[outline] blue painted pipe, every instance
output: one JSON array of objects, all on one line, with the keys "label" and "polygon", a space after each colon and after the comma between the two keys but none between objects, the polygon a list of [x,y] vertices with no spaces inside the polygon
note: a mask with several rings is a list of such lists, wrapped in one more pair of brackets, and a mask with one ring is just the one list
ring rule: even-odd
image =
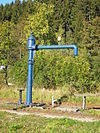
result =
[{"label": "blue painted pipe", "polygon": [[29,105],[32,103],[32,72],[34,64],[34,52],[32,48],[35,44],[35,39],[32,35],[31,33],[31,35],[28,39],[28,43],[27,44],[29,45],[27,45],[29,53],[28,66],[28,73],[27,86],[27,93],[26,100],[26,104]]},{"label": "blue painted pipe", "polygon": [[[74,49],[74,56],[77,56],[78,54],[77,46],[75,45],[57,45],[45,46],[41,45],[43,46],[38,46],[37,44],[37,48],[36,46],[37,50],[41,50],[54,49]],[[33,48],[34,48],[34,47],[33,46]]]},{"label": "blue painted pipe", "polygon": [[43,45],[45,46],[42,45],[38,46],[40,45],[35,45],[30,49],[35,50],[44,50],[53,49],[51,50],[56,49],[74,49],[74,56],[77,56],[78,55],[78,51],[77,46],[73,44],[74,45],[53,45],[47,46]]},{"label": "blue painted pipe", "polygon": [[34,71],[34,60],[35,51],[38,50],[42,50],[57,49],[74,49],[74,56],[77,56],[78,52],[77,47],[76,45],[56,45],[46,46],[40,45],[42,46],[35,45],[35,39],[32,34],[31,32],[31,35],[28,39],[28,45],[27,45],[29,53],[28,66],[28,72],[27,87],[27,91],[26,104],[29,105],[32,103],[32,76],[33,76],[33,79],[34,77],[34,73],[33,71],[33,75],[32,74],[32,69]]}]

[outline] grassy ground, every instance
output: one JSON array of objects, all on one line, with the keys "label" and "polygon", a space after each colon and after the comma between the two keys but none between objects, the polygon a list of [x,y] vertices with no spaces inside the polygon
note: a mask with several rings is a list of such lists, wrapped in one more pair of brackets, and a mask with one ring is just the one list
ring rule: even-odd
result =
[{"label": "grassy ground", "polygon": [[[78,97],[72,96],[70,98],[68,88],[63,88],[61,89],[53,90],[37,89],[33,89],[32,92],[32,99],[33,101],[44,102],[47,104],[47,103],[51,103],[52,96],[54,96],[55,99],[61,99],[62,103],[67,102],[71,104],[71,105],[76,104],[80,105],[82,108],[82,102],[83,98],[82,97]],[[16,102],[18,103],[19,96],[19,92],[17,90],[18,88],[13,87],[5,88],[7,87],[0,89],[0,99],[1,101],[4,100],[8,102]],[[93,106],[97,106],[96,105],[100,107],[100,97],[87,97],[87,104],[86,108],[89,105]],[[100,110],[94,110],[90,109],[92,110],[85,110],[85,113],[89,115],[100,116]],[[12,105],[9,105],[9,106],[5,104],[4,106],[4,104],[0,104],[0,108],[5,108],[10,109],[10,108],[12,109],[13,108]],[[23,93],[23,98],[22,98],[25,103],[26,101],[26,88],[25,91]],[[14,107],[16,108],[16,104]]]},{"label": "grassy ground", "polygon": [[98,110],[91,109],[89,110],[85,110],[84,113],[88,115],[96,116],[100,116],[100,109]]},{"label": "grassy ground", "polygon": [[[62,102],[66,102],[77,103],[82,104],[83,97],[82,99],[82,97],[78,97],[72,96],[70,98],[70,93],[68,89],[69,88],[63,88],[61,89],[54,90],[38,89],[33,89],[32,92],[32,100],[34,101],[38,101],[42,102],[51,103],[52,96],[54,96],[55,99],[61,99]],[[18,101],[19,97],[19,92],[16,90],[19,88],[11,87],[7,87],[9,88],[4,88],[0,89],[0,98],[3,99],[10,99],[14,101]],[[87,104],[89,104],[100,105],[100,97],[89,97],[88,95],[87,100]],[[26,88],[24,92],[23,90],[23,98],[22,98],[24,102],[26,99]]]},{"label": "grassy ground", "polygon": [[98,122],[93,122],[85,123],[77,121],[66,119],[50,119],[44,118],[33,116],[18,116],[14,114],[4,113],[6,112],[0,112],[0,132],[3,133],[23,133],[21,132],[26,133],[100,133],[100,121]]},{"label": "grassy ground", "polygon": [[[100,133],[100,121],[98,122],[93,122],[89,123],[76,121],[67,119],[52,119],[42,118],[38,116],[18,116],[14,114],[4,113],[6,112],[0,112],[0,133],[23,133],[21,132],[34,133]],[[33,89],[32,93],[32,97],[33,101],[37,101],[42,102],[51,103],[52,95],[53,95],[55,99],[61,99],[63,103],[64,102],[68,101],[66,102],[77,104],[75,103],[82,105],[82,97],[73,97],[75,96],[69,97],[69,93],[67,88],[65,89],[50,90],[40,89]],[[18,94],[17,88],[13,87],[9,88],[4,88],[0,89],[0,99],[8,102],[18,102],[19,96],[19,92]],[[96,105],[100,105],[100,97],[87,97],[87,100],[88,104]],[[85,112],[84,113],[89,115],[100,116],[100,111],[98,110],[85,110]],[[14,108],[10,104],[9,107],[5,104],[0,104],[0,108],[5,108],[5,107],[9,109],[12,108],[10,109]],[[25,103],[26,99],[26,89],[23,93],[23,100]],[[16,105],[13,106],[16,108]]]}]

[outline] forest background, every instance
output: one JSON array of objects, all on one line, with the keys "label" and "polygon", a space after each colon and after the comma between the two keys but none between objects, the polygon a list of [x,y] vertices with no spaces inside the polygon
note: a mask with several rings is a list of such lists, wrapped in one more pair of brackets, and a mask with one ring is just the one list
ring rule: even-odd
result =
[{"label": "forest background", "polygon": [[[28,59],[27,40],[29,36],[31,31],[33,31],[33,34],[36,39],[36,44],[41,45],[49,45],[56,44],[54,45],[72,44],[76,44],[78,48],[78,56],[74,58],[72,50],[66,50],[42,51],[38,51],[35,56],[35,63],[34,88],[42,88],[51,89],[61,88],[68,85],[72,93],[77,91],[80,92],[91,92],[100,91],[100,1],[98,0],[33,0],[35,1],[29,0],[20,2],[20,0],[16,0],[15,3],[7,4],[4,6],[0,4],[0,66],[5,66],[4,69],[0,70],[0,87],[3,87],[4,85],[8,85],[8,82],[12,83],[19,87],[26,87],[27,85]],[[58,41],[58,36],[62,37],[59,43]]]}]

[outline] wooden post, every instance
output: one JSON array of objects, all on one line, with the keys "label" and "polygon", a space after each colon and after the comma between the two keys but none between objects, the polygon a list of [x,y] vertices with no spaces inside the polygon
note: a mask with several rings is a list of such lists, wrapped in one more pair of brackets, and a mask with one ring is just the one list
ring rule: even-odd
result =
[{"label": "wooden post", "polygon": [[83,112],[85,110],[86,104],[86,96],[83,96]]}]

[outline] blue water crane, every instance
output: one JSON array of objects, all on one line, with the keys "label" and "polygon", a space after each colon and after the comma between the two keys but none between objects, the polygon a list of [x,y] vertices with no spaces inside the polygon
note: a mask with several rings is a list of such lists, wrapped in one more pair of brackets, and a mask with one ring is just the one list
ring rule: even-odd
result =
[{"label": "blue water crane", "polygon": [[35,52],[38,50],[47,50],[52,49],[50,50],[57,49],[73,49],[74,51],[74,57],[77,56],[78,52],[77,47],[76,45],[49,45],[51,46],[42,45],[40,46],[35,44],[35,38],[33,37],[33,33],[31,33],[31,35],[28,39],[27,45],[29,54],[28,65],[28,72],[27,87],[27,92],[26,103],[27,105],[31,105],[32,103],[32,77],[34,77],[34,72],[33,72],[33,76],[32,73],[33,70],[34,71],[34,58]]}]

